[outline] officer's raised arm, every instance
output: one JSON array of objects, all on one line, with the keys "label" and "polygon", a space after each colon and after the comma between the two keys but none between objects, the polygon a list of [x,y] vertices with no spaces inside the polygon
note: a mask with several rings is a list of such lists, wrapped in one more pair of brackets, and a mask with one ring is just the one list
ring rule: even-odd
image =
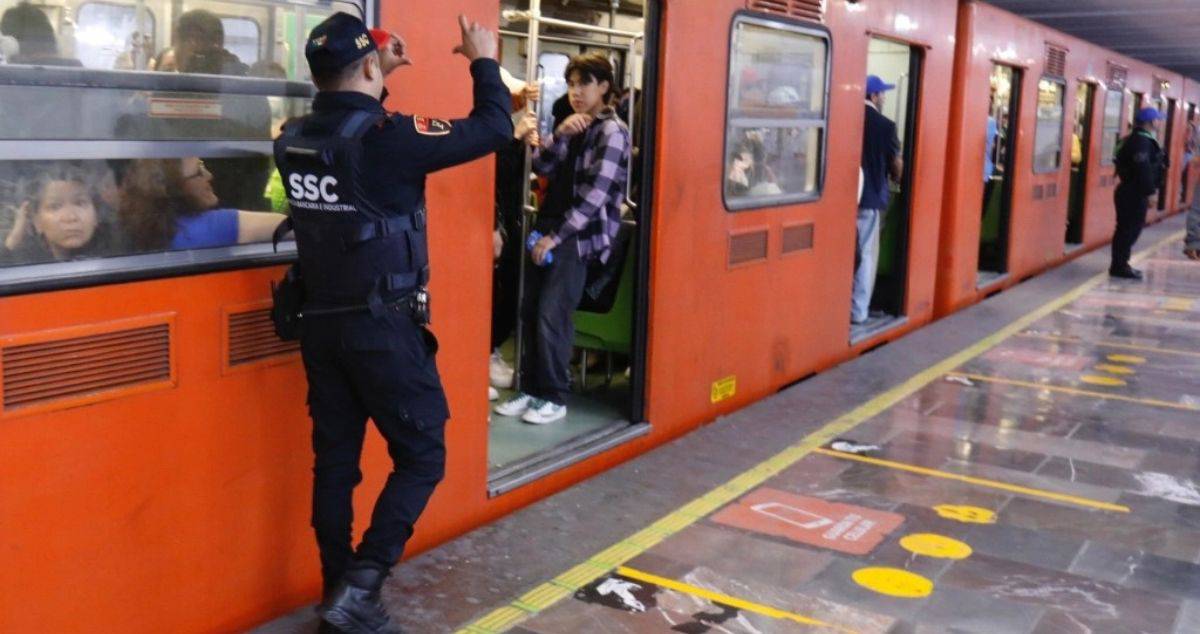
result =
[{"label": "officer's raised arm", "polygon": [[460,15],[459,24],[462,34],[462,43],[453,50],[470,60],[470,70],[474,84],[474,107],[468,117],[450,121],[417,115],[397,115],[392,118],[402,134],[398,136],[406,149],[405,166],[419,172],[429,172],[471,161],[501,149],[512,140],[513,126],[510,116],[511,94],[501,79],[499,65],[495,58],[497,53],[496,34],[476,23],[468,23],[467,19]]}]

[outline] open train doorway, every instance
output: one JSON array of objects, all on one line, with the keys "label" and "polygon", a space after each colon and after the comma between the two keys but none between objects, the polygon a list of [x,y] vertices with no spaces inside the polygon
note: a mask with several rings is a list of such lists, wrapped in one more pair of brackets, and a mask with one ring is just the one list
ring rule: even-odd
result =
[{"label": "open train doorway", "polygon": [[[1170,156],[1171,146],[1174,136],[1174,128],[1177,100],[1162,96],[1155,105],[1167,118],[1164,123],[1160,125],[1158,136],[1160,144],[1165,156]],[[1174,168],[1168,164],[1168,169],[1161,170],[1161,178],[1158,191],[1157,210],[1161,212],[1165,211],[1170,197],[1167,186],[1169,171]]]},{"label": "open train doorway", "polygon": [[[860,323],[852,317],[851,339],[853,343],[903,324],[909,265],[908,245],[910,236],[912,171],[920,90],[922,48],[874,36],[868,43],[867,74],[896,87],[886,92],[878,111],[894,124],[902,168],[898,178],[889,176],[887,205],[878,220],[878,243],[875,249],[876,267],[866,320]],[[862,264],[863,253],[857,253],[856,272]],[[855,279],[856,294],[862,280]]]},{"label": "open train doorway", "polygon": [[[654,87],[658,9],[655,0],[624,0],[617,2],[544,3],[537,0],[503,0],[501,4],[501,66],[514,98],[514,123],[531,120],[540,142],[515,141],[497,158],[495,256],[489,386],[488,490],[491,495],[501,494],[647,432],[642,413],[644,361],[645,288],[648,272],[649,169],[653,138]],[[601,87],[611,72],[610,95],[599,91],[594,105],[569,85]],[[541,241],[555,245],[543,261],[533,254]],[[608,186],[589,175],[617,173]],[[534,85],[539,91],[537,100],[525,99]],[[589,202],[599,195],[605,202],[597,207]]]},{"label": "open train doorway", "polygon": [[1071,171],[1068,201],[1068,216],[1065,240],[1067,252],[1080,248],[1083,242],[1083,224],[1086,205],[1087,185],[1090,163],[1091,133],[1093,121],[1096,88],[1094,84],[1082,82],[1077,85],[1076,102],[1071,151]]},{"label": "open train doorway", "polygon": [[977,287],[982,288],[1002,278],[1008,272],[1008,247],[1010,230],[1013,180],[1022,73],[1021,69],[994,63],[989,82],[989,106],[987,114],[984,167],[984,194],[982,203],[981,226],[978,266]]}]

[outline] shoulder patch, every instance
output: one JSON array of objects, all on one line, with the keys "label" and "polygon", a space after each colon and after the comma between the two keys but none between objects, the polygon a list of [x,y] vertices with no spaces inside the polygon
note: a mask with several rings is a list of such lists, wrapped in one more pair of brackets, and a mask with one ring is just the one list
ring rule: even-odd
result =
[{"label": "shoulder patch", "polygon": [[451,131],[452,126],[450,122],[445,120],[421,116],[414,116],[413,119],[416,132],[423,135],[432,136],[441,136],[448,135]]}]

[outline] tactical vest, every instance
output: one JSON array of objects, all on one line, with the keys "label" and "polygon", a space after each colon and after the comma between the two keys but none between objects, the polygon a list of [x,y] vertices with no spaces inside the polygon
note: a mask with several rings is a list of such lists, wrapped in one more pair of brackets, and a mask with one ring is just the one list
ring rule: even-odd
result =
[{"label": "tactical vest", "polygon": [[374,311],[384,303],[409,296],[428,283],[429,274],[424,205],[414,212],[397,215],[372,201],[363,187],[363,137],[387,116],[357,109],[346,116],[332,134],[306,135],[304,129],[308,116],[289,121],[274,145],[274,156],[291,209],[290,220],[297,244],[300,268],[308,303],[323,306],[368,306]]}]

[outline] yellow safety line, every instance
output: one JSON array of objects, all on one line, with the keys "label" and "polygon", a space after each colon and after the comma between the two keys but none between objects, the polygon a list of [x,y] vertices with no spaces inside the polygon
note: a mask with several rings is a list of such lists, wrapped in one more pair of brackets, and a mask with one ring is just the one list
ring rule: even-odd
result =
[{"label": "yellow safety line", "polygon": [[958,481],[983,487],[1001,490],[1103,510],[1126,513],[1130,512],[1130,508],[1126,506],[1060,493],[993,480],[963,475],[931,468],[821,448],[813,451],[820,454],[841,459],[854,461],[934,477]]},{"label": "yellow safety line", "polygon": [[1017,333],[1019,337],[1040,339],[1050,341],[1081,344],[1095,346],[1143,351],[1177,355],[1200,357],[1200,352],[1187,351],[1174,349],[1106,341],[1091,341],[1076,337],[1057,336],[1034,333]]},{"label": "yellow safety line", "polygon": [[617,574],[629,578],[698,597],[714,603],[778,619],[790,620],[802,624],[835,629],[844,632],[854,632],[839,626],[791,612],[708,590],[697,586],[623,566],[617,568]]},{"label": "yellow safety line", "polygon": [[[580,563],[551,580],[544,583],[512,602],[457,630],[455,634],[499,634],[554,604],[546,601],[553,596],[563,598],[692,524],[792,465],[815,450],[895,404],[959,366],[983,353],[1081,296],[1108,278],[1107,273],[1102,273],[938,363],[926,369],[825,425],[805,438],[714,489],[671,512],[646,528]],[[1131,261],[1140,261],[1156,250],[1182,239],[1186,232],[1177,231],[1134,257]]]},{"label": "yellow safety line", "polygon": [[1127,396],[1118,394],[1087,390],[1020,380],[973,373],[951,372],[947,375],[966,378],[973,380],[1024,387],[1055,392],[1127,402],[1145,405],[1190,411],[1200,411],[1200,407],[1155,399],[1147,399]]}]

